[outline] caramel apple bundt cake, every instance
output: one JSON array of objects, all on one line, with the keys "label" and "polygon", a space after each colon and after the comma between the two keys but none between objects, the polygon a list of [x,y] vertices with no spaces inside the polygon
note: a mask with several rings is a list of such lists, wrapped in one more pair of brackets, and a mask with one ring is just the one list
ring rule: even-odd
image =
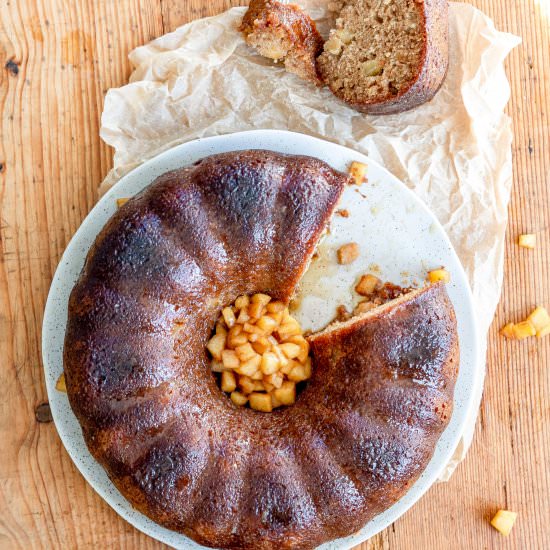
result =
[{"label": "caramel apple bundt cake", "polygon": [[[206,546],[239,549],[312,548],[326,541],[358,531],[368,520],[397,501],[424,470],[451,415],[458,364],[458,346],[455,316],[443,283],[412,291],[345,322],[337,322],[308,338],[313,373],[293,405],[262,413],[235,403],[219,388],[207,349],[220,313],[240,296],[268,296],[277,304],[288,304],[349,178],[318,159],[260,151],[242,151],[211,156],[187,168],[166,173],[119,209],[96,239],[70,297],[64,353],[64,370],[70,404],[80,422],[88,448],[131,504],[158,523]],[[257,316],[273,314],[286,326],[291,325],[280,305],[267,309],[267,298],[239,301],[239,315]],[[233,326],[233,316],[226,308],[227,324]]]}]

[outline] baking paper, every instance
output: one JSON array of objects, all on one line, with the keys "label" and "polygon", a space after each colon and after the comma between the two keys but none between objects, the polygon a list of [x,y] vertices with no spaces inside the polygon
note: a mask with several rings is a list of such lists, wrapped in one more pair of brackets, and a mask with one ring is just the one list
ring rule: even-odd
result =
[{"label": "baking paper", "polygon": [[[233,8],[217,16],[194,21],[131,52],[130,59],[134,67],[129,84],[107,92],[101,122],[101,138],[115,149],[114,166],[100,187],[104,191],[135,166],[177,144],[197,138],[253,129],[284,129],[300,132],[335,142],[365,153],[388,169],[416,193],[432,210],[445,228],[468,275],[474,298],[481,336],[482,358],[479,368],[484,368],[488,331],[500,296],[503,273],[504,238],[512,177],[511,152],[512,132],[510,118],[503,112],[511,92],[503,64],[507,55],[521,41],[517,36],[497,31],[489,18],[469,4],[452,3],[450,9],[450,62],[448,75],[441,90],[432,101],[406,113],[383,116],[366,116],[345,106],[326,89],[317,88],[258,55],[245,44],[238,27],[246,8]],[[477,405],[457,449],[441,478],[446,481],[464,456],[472,440],[477,412]],[[301,3],[320,24],[320,30],[325,33],[329,22],[322,3],[316,0]],[[479,405],[482,390],[480,386],[475,399]]]}]

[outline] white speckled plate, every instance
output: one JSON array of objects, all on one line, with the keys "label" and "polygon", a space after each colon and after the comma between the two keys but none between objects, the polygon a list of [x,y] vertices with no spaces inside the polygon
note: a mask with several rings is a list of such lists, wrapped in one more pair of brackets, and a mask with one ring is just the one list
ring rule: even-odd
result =
[{"label": "white speckled plate", "polygon": [[[301,134],[281,131],[261,130],[201,139],[180,145],[148,161],[120,180],[94,207],[69,244],[56,271],[47,301],[43,326],[43,358],[48,394],[54,421],[65,447],[82,474],[107,503],[136,528],[165,543],[179,549],[195,549],[201,547],[184,536],[161,527],[133,509],[114,487],[101,467],[88,452],[78,423],[69,405],[66,394],[56,391],[55,384],[62,371],[62,354],[67,315],[68,297],[82,267],[86,254],[97,234],[117,208],[115,198],[132,196],[140,191],[162,173],[189,164],[211,154],[242,149],[264,149],[317,157],[345,172],[352,160],[368,163],[368,181],[359,188],[351,186],[345,190],[340,207],[349,210],[350,217],[334,216],[329,233],[320,247],[320,258],[315,261],[302,282],[296,314],[305,328],[320,328],[332,318],[336,304],[350,303],[351,290],[358,274],[373,270],[383,279],[400,284],[423,280],[428,269],[444,265],[453,274],[448,290],[457,314],[461,352],[460,372],[455,393],[455,407],[450,424],[439,441],[432,460],[418,481],[400,501],[371,521],[356,535],[323,545],[324,550],[348,549],[369,538],[393,522],[418,500],[437,478],[455,449],[469,411],[476,386],[481,383],[479,349],[471,295],[463,269],[443,229],[434,216],[415,195],[385,169],[353,150]],[[359,242],[361,249],[360,258],[348,267],[333,268],[335,248],[349,241]]]}]

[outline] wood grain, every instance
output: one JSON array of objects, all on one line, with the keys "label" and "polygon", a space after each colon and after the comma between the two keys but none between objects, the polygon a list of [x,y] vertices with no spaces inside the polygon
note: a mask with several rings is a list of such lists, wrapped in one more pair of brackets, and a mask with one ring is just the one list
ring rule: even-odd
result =
[{"label": "wood grain", "polygon": [[[162,548],[161,544],[138,532],[117,516],[83,480],[63,448],[52,423],[38,423],[35,418],[35,408],[46,399],[40,355],[40,326],[49,285],[58,261],[70,237],[96,201],[97,186],[111,166],[112,152],[98,138],[99,121],[106,89],[125,84],[131,71],[126,55],[133,48],[192,19],[214,14],[240,2],[225,0],[1,0],[0,5],[0,229],[0,350],[3,363],[0,372],[0,548]],[[360,546],[364,549],[548,548],[550,539],[549,458],[550,444],[550,341],[505,342],[496,332],[507,321],[522,318],[536,303],[550,305],[550,206],[549,195],[550,171],[550,41],[549,4],[542,0],[471,0],[495,20],[497,28],[523,36],[523,45],[512,52],[506,67],[512,83],[512,99],[508,111],[514,122],[514,182],[507,239],[503,296],[490,334],[487,381],[473,448],[449,483],[436,485],[413,509],[375,538]],[[511,536],[506,540],[490,527],[487,521],[498,507],[510,508],[521,514]],[[522,250],[515,244],[518,233],[537,231],[540,245],[533,251]]]}]

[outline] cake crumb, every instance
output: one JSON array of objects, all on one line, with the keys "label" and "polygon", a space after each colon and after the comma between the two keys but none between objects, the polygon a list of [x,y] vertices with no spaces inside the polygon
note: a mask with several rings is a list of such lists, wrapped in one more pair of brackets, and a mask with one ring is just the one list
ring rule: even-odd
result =
[{"label": "cake crumb", "polygon": [[359,246],[356,242],[351,242],[344,245],[337,250],[338,263],[342,265],[346,265],[350,264],[358,258],[360,251]]},{"label": "cake crumb", "polygon": [[336,309],[336,321],[342,322],[347,320],[351,318],[351,315],[347,309],[345,305],[338,305]]},{"label": "cake crumb", "polygon": [[350,215],[349,211],[346,209],[341,209],[337,211],[337,215],[338,213],[341,217],[348,218]]},{"label": "cake crumb", "polygon": [[368,267],[369,271],[375,273],[381,273],[381,269],[379,265],[375,263],[371,263]]},{"label": "cake crumb", "polygon": [[355,308],[353,312],[354,316],[370,311],[376,307],[377,307],[375,303],[369,300],[364,300],[360,302],[359,302]]}]

